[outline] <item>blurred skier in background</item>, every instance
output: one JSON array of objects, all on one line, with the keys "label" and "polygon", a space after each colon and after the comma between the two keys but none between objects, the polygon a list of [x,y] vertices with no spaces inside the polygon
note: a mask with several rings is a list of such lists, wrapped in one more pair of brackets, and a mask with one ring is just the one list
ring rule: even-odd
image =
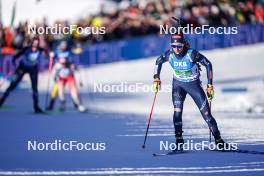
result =
[{"label": "blurred skier in background", "polygon": [[16,54],[14,55],[12,63],[16,66],[16,59],[21,58],[19,61],[18,65],[13,75],[12,76],[12,80],[9,86],[5,92],[4,93],[0,100],[0,107],[3,105],[6,99],[9,95],[17,86],[22,79],[25,74],[28,73],[30,77],[33,94],[33,104],[34,112],[37,113],[43,113],[42,109],[39,106],[38,82],[38,66],[41,56],[44,52],[45,55],[47,55],[48,51],[44,49],[39,46],[40,42],[38,37],[34,37],[30,45],[22,49]]},{"label": "blurred skier in background", "polygon": [[64,95],[65,85],[68,84],[70,89],[70,91],[74,106],[76,108],[81,112],[85,112],[87,110],[81,103],[78,93],[78,91],[74,74],[77,68],[72,58],[73,58],[73,53],[68,49],[66,41],[62,41],[56,51],[50,53],[50,59],[54,59],[55,63],[53,70],[54,79],[54,83],[52,88],[51,97],[48,107],[45,108],[48,110],[53,110],[56,98],[59,96],[60,102],[60,110],[63,111],[65,110],[65,99]]},{"label": "blurred skier in background", "polygon": [[[67,42],[65,41],[61,41],[58,47],[54,52],[50,52],[50,59],[52,59],[56,66],[57,63],[58,65],[59,58],[72,58],[72,53],[68,48]],[[50,111],[54,109],[55,102],[58,96],[58,90],[57,77],[55,73],[54,66],[52,71],[53,73],[53,81],[54,81],[52,86],[49,105],[46,108],[46,110]]]}]

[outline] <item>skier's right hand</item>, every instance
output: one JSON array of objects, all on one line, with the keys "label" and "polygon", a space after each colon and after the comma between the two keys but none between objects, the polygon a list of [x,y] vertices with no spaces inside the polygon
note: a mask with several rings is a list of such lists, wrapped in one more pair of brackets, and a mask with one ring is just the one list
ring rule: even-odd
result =
[{"label": "skier's right hand", "polygon": [[160,90],[161,86],[161,82],[160,79],[156,78],[155,80],[154,78],[153,87],[154,88],[152,88],[155,93],[159,92],[157,91]]},{"label": "skier's right hand", "polygon": [[50,52],[49,55],[50,59],[53,59],[55,57],[55,53],[54,52]]}]

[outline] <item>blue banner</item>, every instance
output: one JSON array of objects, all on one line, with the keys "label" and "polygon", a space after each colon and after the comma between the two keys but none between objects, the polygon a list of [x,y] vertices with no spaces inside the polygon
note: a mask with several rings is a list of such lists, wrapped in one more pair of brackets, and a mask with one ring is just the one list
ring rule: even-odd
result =
[{"label": "blue banner", "polygon": [[[88,66],[98,64],[108,63],[126,60],[131,60],[149,57],[153,56],[157,56],[161,54],[166,51],[169,47],[170,39],[170,35],[151,35],[147,36],[138,38],[126,39],[123,40],[106,42],[98,44],[88,45],[83,46],[83,53],[79,55],[75,55],[76,58],[74,60],[79,63]],[[223,48],[241,45],[247,45],[257,43],[264,42],[264,24],[258,24],[256,25],[244,25],[238,27],[238,34],[223,35],[215,34],[211,34],[207,33],[202,35],[185,35],[190,44],[192,48],[199,50],[208,50],[218,48]],[[11,75],[14,70],[14,66],[12,64],[12,55],[1,55],[0,51],[0,72],[4,75]],[[48,59],[42,58],[40,64],[40,71],[45,70],[48,65]]]},{"label": "blue banner", "polygon": [[[89,65],[107,63],[125,60],[129,60],[142,58],[154,56],[158,56],[169,48],[170,36],[168,35],[158,36],[160,35],[152,35],[143,37],[123,40],[107,42],[98,44],[84,46],[83,49],[84,51],[80,57],[80,61],[82,64]],[[222,48],[241,45],[245,45],[257,43],[264,42],[264,24],[258,24],[256,25],[243,25],[238,27],[238,34],[231,34],[227,35],[221,34],[212,34],[206,33],[202,35],[185,35],[189,41],[192,48],[199,50],[208,50],[218,48]]]}]

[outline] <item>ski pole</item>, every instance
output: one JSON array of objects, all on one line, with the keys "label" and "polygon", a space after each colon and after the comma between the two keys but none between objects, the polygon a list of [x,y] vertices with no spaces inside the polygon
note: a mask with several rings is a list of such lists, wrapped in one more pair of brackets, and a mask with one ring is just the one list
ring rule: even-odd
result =
[{"label": "ski pole", "polygon": [[176,17],[173,16],[172,19],[180,25],[182,25],[179,23],[181,23],[180,19]]},{"label": "ski pole", "polygon": [[45,102],[45,107],[49,106],[48,105],[49,91],[50,83],[50,79],[51,73],[53,62],[53,58],[50,58],[49,60],[48,73],[48,77],[47,90]]},{"label": "ski pole", "polygon": [[[82,71],[84,68],[82,67],[80,67],[78,71],[79,75],[78,73],[79,77],[78,75],[79,79],[79,83],[80,87],[84,87],[84,83],[83,79],[84,81]],[[82,69],[82,70],[81,71],[81,69]]]},{"label": "ski pole", "polygon": [[156,99],[157,93],[158,92],[155,92],[154,97],[154,98],[151,109],[149,117],[146,131],[144,141],[142,147],[144,150],[146,142],[147,138],[148,132],[150,125],[151,120],[154,107]]},{"label": "ski pole", "polygon": [[[209,129],[209,142],[211,143],[212,134],[210,128]],[[209,100],[209,109],[211,113],[211,100]]]}]

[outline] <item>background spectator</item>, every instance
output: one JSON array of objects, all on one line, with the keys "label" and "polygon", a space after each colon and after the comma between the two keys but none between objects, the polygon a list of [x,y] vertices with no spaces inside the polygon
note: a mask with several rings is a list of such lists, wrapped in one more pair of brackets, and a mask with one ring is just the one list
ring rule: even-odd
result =
[{"label": "background spectator", "polygon": [[[103,5],[98,13],[79,20],[73,23],[80,27],[106,27],[106,35],[89,35],[74,33],[71,35],[56,34],[58,35],[44,35],[42,44],[52,48],[62,39],[67,41],[72,45],[77,45],[86,43],[89,44],[117,39],[121,39],[159,33],[159,29],[160,25],[170,25],[171,21],[170,20],[171,16],[176,16],[182,19],[183,25],[192,24],[195,26],[200,26],[206,24],[213,26],[230,26],[248,23],[264,23],[264,8],[263,1],[253,0],[239,1],[241,0],[155,0],[126,0],[122,1],[117,1],[117,8],[109,13]],[[28,22],[22,22],[17,26],[12,28],[4,27],[0,24],[0,47],[2,48],[6,46],[19,49],[28,44],[31,36],[28,33]],[[54,25],[69,26],[69,21],[56,21]],[[34,24],[39,27],[49,26],[44,18],[43,21]]]}]

